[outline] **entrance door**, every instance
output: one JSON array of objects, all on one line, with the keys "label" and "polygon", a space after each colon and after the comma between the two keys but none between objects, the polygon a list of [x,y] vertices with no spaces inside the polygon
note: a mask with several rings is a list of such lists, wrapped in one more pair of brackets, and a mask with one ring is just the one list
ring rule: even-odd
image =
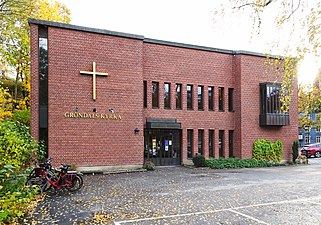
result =
[{"label": "entrance door", "polygon": [[159,166],[176,165],[180,165],[181,161],[181,130],[161,129],[144,129],[144,140],[145,144],[144,157],[145,161],[150,159],[155,165]]}]

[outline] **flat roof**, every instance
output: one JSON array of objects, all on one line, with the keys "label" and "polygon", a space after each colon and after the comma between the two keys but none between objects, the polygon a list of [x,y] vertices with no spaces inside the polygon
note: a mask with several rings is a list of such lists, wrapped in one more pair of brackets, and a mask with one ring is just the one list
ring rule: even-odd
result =
[{"label": "flat roof", "polygon": [[130,34],[128,33],[118,32],[107,30],[81,26],[63,23],[43,20],[33,19],[31,18],[28,20],[29,24],[43,25],[44,26],[55,27],[86,32],[102,34],[113,36],[128,38],[141,40],[147,43],[152,43],[157,44],[177,47],[184,48],[199,50],[214,52],[229,54],[236,55],[240,54],[247,55],[263,57],[276,58],[280,58],[280,56],[271,55],[255,52],[240,50],[234,51],[236,50],[230,50],[210,47],[181,43],[177,42],[173,42],[161,40],[146,38],[142,35]]}]

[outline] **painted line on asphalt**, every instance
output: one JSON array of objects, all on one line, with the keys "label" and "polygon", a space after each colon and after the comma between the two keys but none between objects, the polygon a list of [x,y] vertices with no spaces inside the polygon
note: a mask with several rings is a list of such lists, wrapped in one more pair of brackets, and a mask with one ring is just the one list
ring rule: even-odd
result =
[{"label": "painted line on asphalt", "polygon": [[317,205],[321,206],[321,203],[314,202],[309,200],[305,200],[305,202],[306,202]]},{"label": "painted line on asphalt", "polygon": [[269,225],[269,224],[261,220],[257,219],[256,218],[243,213],[237,211],[232,209],[228,209],[227,211],[237,214],[249,219],[259,223]]},{"label": "painted line on asphalt", "polygon": [[[118,221],[114,221],[114,225],[119,225],[129,223],[146,221],[164,219],[180,217],[189,216],[199,215],[210,214],[227,211],[236,213],[245,217],[253,219],[259,223],[268,224],[268,223],[259,220],[255,218],[242,213],[235,211],[239,209],[244,209],[248,208],[266,206],[274,205],[287,204],[297,202],[309,202],[311,198],[301,198],[303,199],[298,199],[288,200],[273,202],[257,204],[235,207],[220,209],[216,210],[204,211],[195,212],[191,213],[177,214],[164,216],[154,217],[149,217],[145,218],[128,220]],[[321,200],[321,196],[317,196],[313,199],[316,200]],[[311,203],[318,204],[318,203],[311,202]]]}]

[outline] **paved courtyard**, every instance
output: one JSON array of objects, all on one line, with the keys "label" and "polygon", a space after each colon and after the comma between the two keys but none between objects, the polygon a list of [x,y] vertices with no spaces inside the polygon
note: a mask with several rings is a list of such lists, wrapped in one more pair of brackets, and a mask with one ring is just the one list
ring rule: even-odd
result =
[{"label": "paved courtyard", "polygon": [[76,193],[72,194],[61,192],[48,194],[43,202],[39,204],[37,212],[25,223],[30,224],[110,224],[121,225],[144,224],[283,224],[314,224],[321,224],[321,178],[321,158],[319,159],[309,159],[310,165],[292,166],[268,168],[229,170],[213,170],[205,168],[197,169],[178,167],[159,168],[155,171],[151,172],[105,175],[84,175],[84,188]]}]

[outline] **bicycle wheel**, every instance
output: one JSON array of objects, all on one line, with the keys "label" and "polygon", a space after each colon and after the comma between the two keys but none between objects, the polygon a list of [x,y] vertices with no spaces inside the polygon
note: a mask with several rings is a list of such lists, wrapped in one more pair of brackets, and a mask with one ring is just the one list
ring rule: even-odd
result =
[{"label": "bicycle wheel", "polygon": [[80,175],[76,174],[75,176],[72,176],[72,181],[71,186],[66,186],[66,189],[71,192],[77,191],[78,190],[82,188],[83,184],[83,179]]},{"label": "bicycle wheel", "polygon": [[37,176],[36,169],[33,169],[27,177],[25,183],[25,185],[29,186],[36,185],[40,187],[42,185],[41,180],[41,178],[38,174]]}]

